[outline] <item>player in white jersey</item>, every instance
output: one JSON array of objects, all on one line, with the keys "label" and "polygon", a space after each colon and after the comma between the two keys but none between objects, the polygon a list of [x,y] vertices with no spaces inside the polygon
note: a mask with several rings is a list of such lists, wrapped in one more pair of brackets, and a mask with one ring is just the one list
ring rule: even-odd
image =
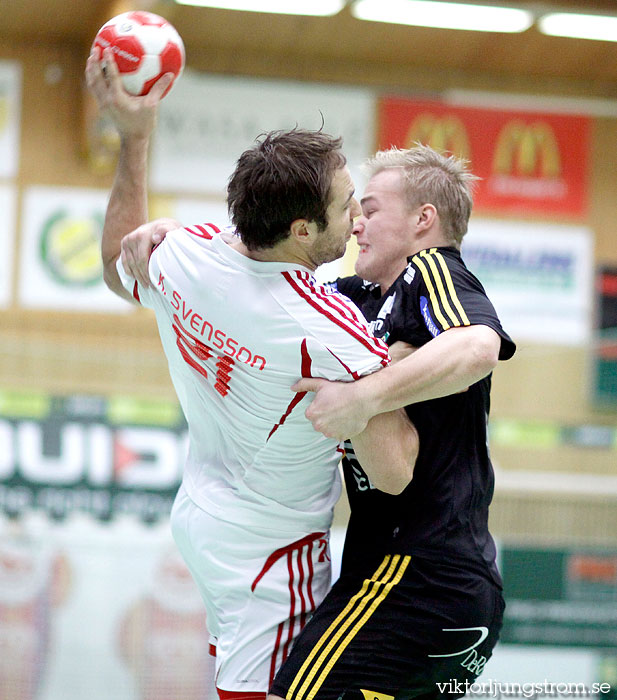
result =
[{"label": "player in white jersey", "polygon": [[[96,53],[88,60],[87,80],[101,107],[109,109],[121,134],[121,153],[105,221],[102,250],[106,283],[121,296],[131,296],[154,309],[174,384],[189,426],[190,447],[183,482],[171,515],[175,540],[200,588],[207,610],[208,625],[216,643],[217,688],[222,699],[263,697],[298,632],[329,587],[328,530],[339,491],[337,442],[314,431],[304,414],[308,399],[290,388],[301,377],[354,380],[388,363],[387,347],[372,336],[360,311],[346,298],[317,286],[311,275],[318,265],[342,256],[359,208],[338,139],[303,129],[269,134],[241,156],[228,187],[228,204],[239,237],[229,243],[212,224],[172,231],[150,257],[149,279],[140,284],[129,276],[120,257],[122,237],[145,221],[147,148],[158,101],[169,81],[164,77],[148,96],[136,99],[123,93],[111,54],[106,52],[107,72],[104,76]],[[399,492],[409,483],[418,449],[417,434],[402,412],[378,415],[353,442],[372,481],[388,492]]]}]

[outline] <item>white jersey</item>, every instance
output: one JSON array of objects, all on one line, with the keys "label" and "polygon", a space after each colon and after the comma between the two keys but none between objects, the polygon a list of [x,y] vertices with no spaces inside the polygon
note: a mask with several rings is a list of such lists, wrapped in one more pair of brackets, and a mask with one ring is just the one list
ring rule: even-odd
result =
[{"label": "white jersey", "polygon": [[338,443],[316,432],[304,414],[311,397],[293,392],[290,385],[302,377],[321,377],[332,380],[352,380],[388,364],[388,348],[371,334],[359,309],[346,297],[316,285],[310,270],[288,263],[263,263],[245,257],[222,239],[217,228],[208,224],[175,230],[152,253],[149,269],[153,287],[144,290],[125,274],[120,260],[117,267],[124,285],[143,304],[154,309],[172,379],[189,427],[190,448],[182,481],[188,495],[201,509],[220,519],[298,533],[325,530],[330,526],[333,507],[340,494]]}]

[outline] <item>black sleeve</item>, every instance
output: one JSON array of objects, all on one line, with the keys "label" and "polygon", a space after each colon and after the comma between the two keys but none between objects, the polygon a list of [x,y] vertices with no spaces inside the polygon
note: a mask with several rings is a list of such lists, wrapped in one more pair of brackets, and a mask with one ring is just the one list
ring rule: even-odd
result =
[{"label": "black sleeve", "polygon": [[430,249],[413,256],[410,261],[416,271],[410,286],[413,290],[412,301],[416,307],[416,312],[422,319],[425,329],[433,337],[450,328],[474,325],[485,325],[497,332],[501,339],[500,360],[507,360],[515,353],[516,345],[502,327],[496,312],[479,280],[468,270],[458,255],[450,252],[437,249]]},{"label": "black sleeve", "polygon": [[355,275],[342,278],[337,278],[335,282],[330,285],[346,296],[359,306],[360,306],[365,295],[364,283],[360,277]]}]

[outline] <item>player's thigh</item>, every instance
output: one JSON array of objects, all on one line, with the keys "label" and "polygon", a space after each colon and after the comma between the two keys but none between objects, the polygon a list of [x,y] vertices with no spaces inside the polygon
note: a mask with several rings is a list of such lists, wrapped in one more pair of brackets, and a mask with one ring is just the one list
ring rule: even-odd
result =
[{"label": "player's thigh", "polygon": [[244,691],[267,692],[278,670],[316,607],[325,596],[330,584],[330,574],[329,563],[321,557],[317,548],[303,546],[301,541],[288,544],[284,556],[268,561],[252,582],[250,595],[244,610],[230,611],[226,610],[221,613],[222,633],[217,646],[217,657],[221,654],[221,662],[217,680],[217,687],[231,691]]},{"label": "player's thigh", "polygon": [[[344,692],[368,700],[384,695],[405,698],[440,695],[438,684],[456,677],[469,678],[470,669],[477,671],[494,646],[500,625],[499,592],[487,581],[462,592],[452,588],[449,581],[442,588],[427,584],[426,572],[415,568],[410,557],[388,556],[375,571],[362,576],[344,576],[339,580],[297,642],[289,659],[275,681],[271,692],[292,700],[337,700]],[[470,659],[473,651],[477,660]]]},{"label": "player's thigh", "polygon": [[217,610],[220,593],[218,582],[222,582],[223,567],[210,546],[210,542],[215,542],[220,535],[217,531],[218,522],[194,504],[181,485],[175,499],[170,518],[171,531],[175,542],[200,592],[206,611],[208,630],[212,636],[218,637],[219,631]]},{"label": "player's thigh", "polygon": [[327,533],[313,533],[297,538],[297,533],[278,533],[243,527],[214,518],[179,495],[172,512],[172,530],[177,544],[201,592],[206,607],[208,629],[216,639],[217,688],[230,691],[266,692],[277,670],[309,617],[326,593],[330,583],[330,569]]}]

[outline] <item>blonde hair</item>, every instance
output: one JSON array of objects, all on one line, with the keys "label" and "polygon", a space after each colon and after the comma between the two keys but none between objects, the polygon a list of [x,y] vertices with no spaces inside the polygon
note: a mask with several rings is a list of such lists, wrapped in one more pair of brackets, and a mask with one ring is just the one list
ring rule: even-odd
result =
[{"label": "blonde hair", "polygon": [[380,151],[366,162],[364,169],[369,178],[387,169],[398,168],[402,169],[404,176],[404,189],[408,207],[412,209],[425,203],[432,203],[438,212],[444,236],[458,247],[466,233],[473,204],[473,191],[475,183],[479,178],[469,171],[467,161],[451,156],[444,155],[428,146],[418,143],[406,150],[396,148]]}]

